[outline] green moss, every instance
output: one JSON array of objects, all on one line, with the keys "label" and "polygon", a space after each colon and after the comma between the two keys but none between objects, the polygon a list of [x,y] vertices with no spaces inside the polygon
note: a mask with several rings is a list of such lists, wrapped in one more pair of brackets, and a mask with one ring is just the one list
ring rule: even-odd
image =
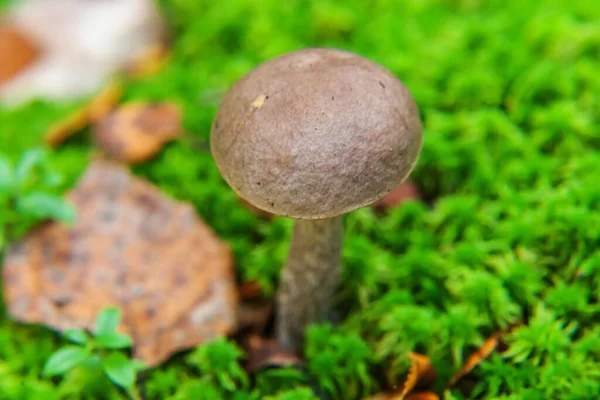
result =
[{"label": "green moss", "polygon": [[[241,355],[225,342],[205,346],[192,353],[196,366],[179,357],[147,374],[143,381],[147,398],[236,398],[308,399],[317,394],[347,400],[386,384],[399,384],[408,368],[407,350],[429,354],[438,371],[438,390],[487,336],[519,319],[526,324],[509,335],[507,353],[494,355],[472,373],[477,383],[469,394],[455,388],[445,399],[479,398],[496,399],[591,399],[599,393],[600,360],[597,323],[600,316],[600,187],[597,183],[600,160],[600,76],[596,70],[600,53],[600,9],[593,0],[574,1],[388,0],[261,1],[235,0],[226,3],[192,0],[160,0],[175,30],[171,63],[157,75],[125,84],[125,99],[170,99],[183,106],[186,138],[168,146],[155,160],[134,168],[135,173],[148,178],[173,197],[193,203],[204,218],[233,248],[239,279],[257,279],[269,295],[274,293],[289,244],[292,222],[281,217],[267,223],[244,208],[220,176],[208,149],[210,126],[221,94],[237,79],[260,62],[284,52],[310,46],[332,46],[356,51],[386,66],[409,86],[420,107],[425,129],[424,149],[413,176],[428,204],[410,202],[383,215],[366,208],[346,216],[344,284],[337,297],[343,320],[335,329],[323,325],[309,330],[306,371],[263,372],[250,378],[240,368]],[[20,326],[3,320],[0,324],[0,375],[0,392],[12,398],[33,398],[58,393],[60,398],[79,398],[103,383],[86,376],[71,382],[41,382],[38,376],[45,357],[60,345],[46,330]],[[15,161],[24,150],[38,145],[49,125],[82,103],[77,101],[65,105],[38,101],[15,110],[0,110],[0,141],[3,152]],[[91,149],[85,133],[51,154],[50,166],[66,178],[62,190],[74,184],[90,159]],[[93,398],[116,398],[121,392],[106,392]]]}]

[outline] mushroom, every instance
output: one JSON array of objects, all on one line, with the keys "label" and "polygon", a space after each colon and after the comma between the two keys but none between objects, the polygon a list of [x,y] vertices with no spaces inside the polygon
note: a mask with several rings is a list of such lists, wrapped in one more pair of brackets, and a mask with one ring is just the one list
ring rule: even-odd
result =
[{"label": "mushroom", "polygon": [[303,331],[307,325],[325,320],[331,311],[333,298],[341,279],[341,250],[343,231],[342,214],[371,204],[390,192],[405,180],[416,164],[422,145],[422,128],[417,105],[405,85],[382,66],[355,54],[345,51],[321,48],[300,50],[277,57],[260,65],[233,84],[222,100],[211,129],[211,149],[217,166],[226,182],[244,199],[255,206],[271,213],[296,219],[289,256],[282,275],[277,297],[276,335],[280,345],[289,350],[299,350],[303,344]]}]

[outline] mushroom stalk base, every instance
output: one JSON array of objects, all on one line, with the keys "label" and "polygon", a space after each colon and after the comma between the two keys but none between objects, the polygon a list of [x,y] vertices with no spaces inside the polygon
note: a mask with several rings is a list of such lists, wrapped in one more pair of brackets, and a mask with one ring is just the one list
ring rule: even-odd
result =
[{"label": "mushroom stalk base", "polygon": [[283,271],[277,301],[277,308],[276,333],[279,344],[286,349],[297,351],[302,348],[304,328],[309,324],[321,322],[326,319],[332,307],[333,298],[341,278],[341,250],[343,231],[343,221],[342,216],[318,220],[297,220],[294,229],[292,242],[287,263]]}]

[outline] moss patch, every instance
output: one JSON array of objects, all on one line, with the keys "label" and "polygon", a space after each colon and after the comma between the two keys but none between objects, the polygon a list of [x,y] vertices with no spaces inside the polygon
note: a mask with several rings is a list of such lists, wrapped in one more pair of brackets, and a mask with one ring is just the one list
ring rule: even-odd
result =
[{"label": "moss patch", "polygon": [[[196,366],[179,356],[142,378],[148,399],[166,398],[310,399],[317,395],[347,400],[402,379],[408,368],[407,351],[423,352],[431,356],[443,384],[487,335],[519,319],[527,324],[511,333],[506,354],[493,356],[474,371],[469,394],[454,389],[445,399],[592,399],[600,392],[600,306],[600,187],[598,181],[600,158],[600,76],[597,69],[600,56],[600,9],[594,1],[479,1],[475,0],[333,1],[234,0],[224,3],[195,0],[161,0],[161,5],[175,29],[172,60],[159,75],[126,84],[126,99],[172,100],[183,106],[186,139],[170,145],[152,162],[135,168],[135,172],[152,180],[171,196],[192,202],[212,227],[233,246],[240,279],[258,279],[267,292],[272,295],[286,254],[292,224],[288,219],[261,220],[239,204],[233,191],[221,180],[208,148],[210,126],[221,92],[259,62],[288,51],[310,46],[332,46],[357,52],[386,66],[409,86],[421,108],[425,129],[425,145],[413,178],[433,206],[411,202],[382,216],[367,208],[347,215],[344,253],[345,271],[338,302],[346,317],[338,327],[322,326],[311,329],[306,349],[307,371],[270,371],[250,380],[238,371],[241,354],[228,342],[216,342],[197,354]],[[45,359],[59,344],[47,330],[18,326],[4,318],[0,323],[0,399],[61,398],[125,398],[118,390],[108,391],[90,376],[74,376],[65,381],[42,381],[38,375]],[[0,111],[0,151],[15,160],[27,148],[38,145],[46,128],[78,105],[36,102],[11,111]],[[84,134],[51,154],[51,166],[66,177],[64,190],[75,182],[92,153]]]}]

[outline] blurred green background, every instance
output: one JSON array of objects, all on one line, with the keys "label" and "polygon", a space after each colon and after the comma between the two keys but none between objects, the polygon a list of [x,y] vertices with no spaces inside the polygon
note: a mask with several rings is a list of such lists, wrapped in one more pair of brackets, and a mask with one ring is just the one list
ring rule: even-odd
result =
[{"label": "blurred green background", "polygon": [[[183,106],[185,129],[193,139],[169,144],[154,161],[135,167],[134,172],[151,180],[175,198],[192,202],[213,229],[233,247],[239,280],[257,279],[269,297],[276,288],[281,265],[286,257],[292,224],[287,218],[264,221],[242,206],[231,189],[222,180],[209,152],[208,137],[220,95],[237,79],[263,61],[288,51],[316,45],[352,50],[387,67],[409,87],[421,109],[426,141],[413,178],[423,194],[424,202],[411,201],[381,215],[368,207],[347,215],[344,251],[344,283],[337,300],[345,318],[340,324],[311,327],[306,347],[307,371],[284,369],[263,372],[251,379],[237,370],[243,355],[232,342],[220,341],[180,356],[143,376],[142,391],[146,399],[314,399],[359,399],[392,383],[400,386],[409,366],[408,351],[430,355],[438,373],[435,389],[444,399],[594,399],[600,394],[600,102],[600,7],[597,1],[369,0],[322,1],[234,0],[219,2],[199,0],[160,0],[160,5],[173,30],[171,62],[157,75],[126,83],[125,99],[171,100]],[[108,384],[102,374],[80,371],[62,380],[41,379],[40,372],[48,355],[65,342],[46,329],[16,324],[0,314],[0,399],[126,399],[125,393]],[[76,109],[84,101],[65,104],[37,101],[13,110],[0,110],[0,154],[13,162],[28,148],[38,146],[50,124]],[[55,193],[70,189],[85,168],[93,151],[86,133],[50,153],[48,166],[66,178]],[[525,324],[506,337],[508,350],[492,354],[459,388],[443,393],[444,385],[487,336],[519,320]]]}]

